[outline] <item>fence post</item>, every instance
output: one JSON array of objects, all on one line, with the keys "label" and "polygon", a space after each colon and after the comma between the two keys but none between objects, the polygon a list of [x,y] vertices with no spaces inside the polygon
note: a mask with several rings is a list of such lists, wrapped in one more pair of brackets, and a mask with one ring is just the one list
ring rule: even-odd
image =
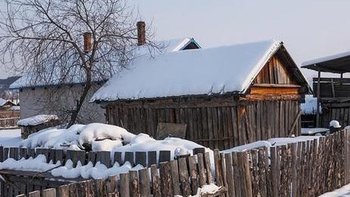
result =
[{"label": "fence post", "polygon": [[163,162],[161,163],[160,164],[160,168],[161,186],[161,191],[163,197],[172,197],[174,196],[173,192],[172,183],[171,170],[171,166],[170,162]]},{"label": "fence post", "polygon": [[127,173],[124,173],[120,174],[120,196],[123,197],[130,197],[129,184],[129,174]]},{"label": "fence post", "polygon": [[157,169],[157,165],[155,164],[154,163],[151,167],[151,171],[152,187],[152,193],[154,197],[161,197],[160,179],[160,177]]},{"label": "fence post", "polygon": [[40,191],[32,191],[34,192],[29,192],[28,197],[40,197]]},{"label": "fence post", "polygon": [[56,189],[54,188],[51,188],[47,189],[42,190],[41,194],[42,192],[42,197],[56,197]]},{"label": "fence post", "polygon": [[228,196],[236,196],[235,191],[235,187],[233,170],[232,157],[232,153],[226,153],[225,156],[226,169],[227,177],[227,182]]},{"label": "fence post", "polygon": [[[240,175],[241,179],[241,195],[243,196],[250,197],[254,196],[252,194],[252,182],[249,161],[249,156],[247,152],[238,152],[237,155],[237,162]],[[235,195],[240,195],[238,194],[237,194]]]},{"label": "fence post", "polygon": [[344,146],[345,152],[344,150],[345,160],[344,168],[345,178],[345,184],[346,184],[350,183],[350,128],[345,128],[344,133]]},{"label": "fence post", "polygon": [[139,170],[139,174],[140,190],[140,197],[149,197],[150,195],[150,178],[149,173],[147,168],[146,168]]}]

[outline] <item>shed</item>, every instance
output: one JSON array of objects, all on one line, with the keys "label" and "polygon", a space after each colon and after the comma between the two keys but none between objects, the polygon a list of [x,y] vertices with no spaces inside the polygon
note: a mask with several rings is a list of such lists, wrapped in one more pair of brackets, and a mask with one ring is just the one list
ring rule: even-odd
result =
[{"label": "shed", "polygon": [[[345,52],[338,54],[307,61],[302,64],[302,68],[305,68],[317,71],[318,73],[318,77],[313,79],[313,88],[314,96],[317,100],[317,108],[322,108],[322,113],[316,113],[316,127],[329,127],[329,122],[332,120],[338,120],[340,124],[345,126],[350,124],[350,78],[344,78],[344,74],[350,73],[350,52]],[[333,73],[333,77],[322,77],[321,74],[324,73]]]},{"label": "shed", "polygon": [[30,134],[35,133],[43,129],[59,125],[60,123],[58,116],[54,115],[49,115],[41,114],[43,115],[38,115],[19,120],[17,123],[18,126],[21,127],[21,135],[22,139],[26,139]]},{"label": "shed", "polygon": [[108,123],[121,126],[135,133],[143,132],[153,136],[157,136],[157,126],[161,123],[175,123],[187,125],[185,138],[209,147],[223,149],[259,140],[300,134],[300,102],[306,92],[309,92],[309,87],[304,77],[282,43],[278,41],[261,41],[258,42],[204,49],[182,51],[160,55],[155,58],[141,58],[132,64],[129,69],[114,76],[101,88],[94,95],[90,101],[100,103],[106,110]]}]

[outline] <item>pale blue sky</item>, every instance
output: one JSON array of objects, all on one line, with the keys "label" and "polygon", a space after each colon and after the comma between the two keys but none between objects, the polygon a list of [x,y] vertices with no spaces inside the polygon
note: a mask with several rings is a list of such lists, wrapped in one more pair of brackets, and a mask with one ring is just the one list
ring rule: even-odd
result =
[{"label": "pale blue sky", "polygon": [[156,34],[156,38],[162,40],[187,36],[194,37],[204,47],[209,47],[261,40],[272,39],[284,41],[287,48],[298,65],[304,61],[345,51],[350,50],[350,1],[346,0],[295,0],[291,1],[271,0],[180,0],[173,1],[151,0],[137,0],[138,9],[141,15],[148,21],[152,21]]},{"label": "pale blue sky", "polygon": [[[275,0],[180,0],[134,0],[129,2],[135,3],[140,14],[149,24],[150,20],[155,31],[157,40],[164,40],[183,37],[193,37],[204,47],[209,47],[239,43],[250,42],[259,40],[274,39],[284,41],[287,48],[298,65],[304,61],[349,50],[350,50],[350,0],[291,0],[287,1]],[[0,76],[6,76],[5,71],[0,71]]]}]

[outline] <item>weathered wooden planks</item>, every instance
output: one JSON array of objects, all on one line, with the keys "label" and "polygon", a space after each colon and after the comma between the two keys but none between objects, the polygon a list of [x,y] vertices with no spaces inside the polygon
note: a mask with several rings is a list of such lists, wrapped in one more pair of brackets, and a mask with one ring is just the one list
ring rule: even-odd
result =
[{"label": "weathered wooden planks", "polygon": [[[57,187],[55,191],[57,195],[66,196],[73,196],[77,193],[87,196],[123,196],[168,196],[181,195],[186,196],[195,194],[199,187],[210,183],[215,179],[216,185],[223,186],[222,191],[228,196],[298,196],[317,196],[328,191],[333,190],[347,183],[349,168],[347,164],[349,147],[348,143],[350,139],[349,131],[341,131],[326,137],[285,145],[268,148],[260,148],[243,152],[221,153],[217,150],[213,152],[215,161],[210,161],[209,153],[199,153],[194,156],[183,157],[169,162],[162,162],[158,169],[155,164],[148,168],[123,174],[119,178],[111,177],[106,180],[95,180],[79,182]],[[8,187],[0,189],[8,196],[17,195],[24,190]],[[43,186],[31,185],[31,190],[25,190],[29,192],[39,189],[48,189]],[[211,178],[211,162],[215,162],[215,175]]]},{"label": "weathered wooden planks", "polygon": [[[250,142],[267,139],[273,137],[284,137],[289,135],[288,131],[291,130],[298,136],[300,133],[300,119],[298,116],[300,95],[289,95],[281,97],[279,87],[269,87],[278,93],[268,96],[256,98],[249,94],[244,97],[231,96],[227,95],[220,97],[200,98],[182,98],[164,99],[140,102],[139,101],[114,103],[107,106],[107,116],[110,123],[116,125],[123,126],[130,131],[143,131],[152,136],[156,136],[156,128],[159,123],[165,123],[186,124],[186,139],[199,143],[212,149],[217,148],[221,150],[244,144]],[[294,91],[299,88],[292,86]],[[294,129],[292,129],[292,125],[295,121]],[[146,131],[141,129],[147,128]],[[281,88],[286,90],[286,87]]]}]

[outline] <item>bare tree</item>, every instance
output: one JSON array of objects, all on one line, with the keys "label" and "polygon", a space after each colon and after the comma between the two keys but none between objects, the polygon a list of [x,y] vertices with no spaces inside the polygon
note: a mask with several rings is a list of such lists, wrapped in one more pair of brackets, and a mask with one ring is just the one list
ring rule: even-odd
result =
[{"label": "bare tree", "polygon": [[[84,87],[74,108],[70,113],[69,126],[75,123],[81,108],[94,82],[108,79],[115,73],[124,68],[133,57],[136,46],[136,20],[137,16],[124,0],[10,0],[6,0],[7,10],[0,25],[5,33],[0,39],[2,59],[5,64],[11,63],[26,72],[29,80],[34,84],[60,84],[83,83]],[[87,44],[84,48],[82,39],[84,35]],[[149,33],[146,39],[150,39]]]}]

